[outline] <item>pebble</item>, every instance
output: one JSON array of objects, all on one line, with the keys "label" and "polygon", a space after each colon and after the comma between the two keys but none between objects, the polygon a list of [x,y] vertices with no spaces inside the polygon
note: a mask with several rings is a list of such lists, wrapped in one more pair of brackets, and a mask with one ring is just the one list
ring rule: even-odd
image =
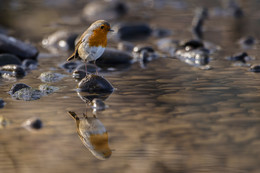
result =
[{"label": "pebble", "polygon": [[232,61],[239,61],[243,63],[245,63],[249,60],[251,59],[247,53],[245,52],[241,52],[243,53],[239,53],[228,57],[225,59]]},{"label": "pebble", "polygon": [[37,117],[33,117],[26,120],[26,121],[22,123],[22,128],[23,126],[26,130],[31,131],[35,131],[40,130],[43,126],[43,122]]},{"label": "pebble", "polygon": [[35,60],[29,59],[25,59],[22,63],[22,68],[29,71],[32,70],[36,70],[38,66],[38,62]]},{"label": "pebble", "polygon": [[7,35],[0,34],[0,52],[5,53],[7,53],[15,55],[21,60],[28,59],[36,59],[39,53],[36,47],[32,46],[32,45],[21,41],[13,37],[5,36]]},{"label": "pebble", "polygon": [[260,72],[260,65],[252,65],[249,70],[249,71],[254,72]]},{"label": "pebble", "polygon": [[41,73],[40,77],[39,77],[42,82],[47,82],[51,83],[53,82],[57,82],[64,78],[66,75],[60,74],[61,73],[56,73],[49,71],[50,72],[45,72]]},{"label": "pebble", "polygon": [[114,89],[112,85],[104,78],[100,76],[92,74],[85,76],[78,84],[78,90],[81,92],[98,93],[112,93]]},{"label": "pebble", "polygon": [[119,49],[110,48],[106,48],[104,52],[101,56],[101,57],[96,60],[96,65],[101,68],[108,68],[113,67],[115,68],[123,66],[127,66],[127,67],[133,63],[133,57],[130,53],[123,51],[117,50]]},{"label": "pebble", "polygon": [[46,38],[45,37],[42,41],[42,46],[47,49],[51,52],[54,53],[58,53],[61,51],[65,51],[72,50],[72,52],[75,48],[75,41],[78,36],[78,34],[63,30],[61,30],[55,32]]},{"label": "pebble", "polygon": [[21,78],[25,76],[26,74],[25,70],[20,66],[16,65],[4,65],[6,66],[1,66],[0,69],[0,73],[2,77],[2,78],[7,79],[12,79]]},{"label": "pebble", "polygon": [[44,95],[48,95],[53,93],[59,90],[59,87],[51,86],[47,84],[42,84],[38,87],[39,89],[42,93]]},{"label": "pebble", "polygon": [[3,108],[4,107],[6,103],[5,104],[4,100],[0,99],[0,108]]},{"label": "pebble", "polygon": [[13,99],[18,100],[31,101],[40,99],[43,95],[41,91],[36,89],[30,88],[23,88],[19,90],[12,94],[11,95]]},{"label": "pebble", "polygon": [[23,89],[24,88],[31,88],[31,87],[23,83],[18,83],[13,85],[8,93],[11,95],[12,95],[19,90]]},{"label": "pebble", "polygon": [[117,33],[117,37],[121,40],[129,41],[136,40],[142,40],[147,38],[151,35],[153,31],[151,27],[147,24],[143,23],[138,24],[134,24],[130,23],[132,24],[122,24],[118,26],[116,26]]},{"label": "pebble", "polygon": [[22,63],[20,59],[16,56],[11,54],[5,53],[4,54],[0,54],[0,66],[9,65],[21,65]]},{"label": "pebble", "polygon": [[7,126],[11,124],[11,121],[3,116],[0,116],[0,129],[6,128]]},{"label": "pebble", "polygon": [[249,49],[253,47],[257,42],[255,38],[251,36],[246,36],[248,37],[244,37],[240,39],[239,40],[238,42],[241,48],[244,49]]},{"label": "pebble", "polygon": [[113,20],[120,18],[128,13],[128,8],[125,2],[123,1],[110,0],[108,1],[93,1],[89,3],[87,3],[83,10],[83,19],[85,19],[87,21],[94,21],[99,20],[101,19],[110,21]]}]

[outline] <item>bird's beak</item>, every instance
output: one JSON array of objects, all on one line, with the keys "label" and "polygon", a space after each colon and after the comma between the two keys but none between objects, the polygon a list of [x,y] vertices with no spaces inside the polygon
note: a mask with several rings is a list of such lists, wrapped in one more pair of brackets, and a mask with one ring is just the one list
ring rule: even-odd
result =
[{"label": "bird's beak", "polygon": [[109,32],[114,32],[114,30],[110,29],[109,28]]}]

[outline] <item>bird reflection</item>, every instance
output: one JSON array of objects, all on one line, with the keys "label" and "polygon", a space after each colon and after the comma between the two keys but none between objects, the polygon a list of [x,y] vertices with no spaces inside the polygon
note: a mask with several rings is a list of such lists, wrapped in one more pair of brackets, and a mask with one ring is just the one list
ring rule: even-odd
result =
[{"label": "bird reflection", "polygon": [[94,114],[92,117],[88,117],[87,115],[83,113],[83,117],[80,118],[75,112],[70,111],[68,112],[75,121],[77,126],[77,132],[82,142],[97,159],[104,160],[108,159],[111,156],[112,152],[108,144],[108,133],[105,128],[101,121]]},{"label": "bird reflection", "polygon": [[109,97],[111,93],[93,93],[83,92],[77,91],[77,94],[83,102],[88,103],[92,102],[94,99],[100,99],[104,101],[105,100]]}]

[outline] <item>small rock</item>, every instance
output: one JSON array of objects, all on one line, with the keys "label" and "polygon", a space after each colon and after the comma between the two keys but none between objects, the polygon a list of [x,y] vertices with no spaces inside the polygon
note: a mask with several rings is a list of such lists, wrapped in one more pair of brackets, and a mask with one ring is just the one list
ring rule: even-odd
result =
[{"label": "small rock", "polygon": [[21,78],[25,76],[26,74],[25,70],[20,66],[16,65],[4,65],[6,66],[1,66],[0,69],[0,73],[2,77],[3,78],[8,79]]},{"label": "small rock", "polygon": [[0,53],[9,53],[15,55],[21,59],[19,60],[30,59],[36,59],[38,55],[39,52],[38,51],[35,47],[29,44],[23,42],[13,37],[5,36],[7,35],[0,34]]},{"label": "small rock", "polygon": [[133,50],[134,46],[131,42],[123,41],[124,42],[119,42],[117,47],[118,49],[118,50],[127,52],[131,53]]},{"label": "small rock", "polygon": [[59,90],[59,87],[51,86],[47,84],[43,84],[39,86],[39,90],[41,91],[43,95],[48,95],[53,93]]},{"label": "small rock", "polygon": [[40,78],[42,82],[51,82],[49,83],[53,82],[57,82],[64,78],[66,75],[60,74],[61,73],[56,73],[49,71],[50,72],[45,72],[41,73],[40,77],[38,78]]},{"label": "small rock", "polygon": [[81,63],[78,61],[68,61],[70,62],[66,61],[59,66],[64,69],[70,73],[74,70],[76,69],[76,67]]},{"label": "small rock", "polygon": [[226,58],[227,60],[234,61],[239,61],[243,63],[245,63],[249,60],[251,59],[246,52],[244,52],[234,55],[231,56]]},{"label": "small rock", "polygon": [[93,1],[87,4],[86,5],[83,10],[83,18],[87,21],[93,21],[101,19],[106,20],[112,20],[117,19],[121,17],[126,14],[127,14],[128,8],[124,2],[125,1],[118,1],[112,0],[114,1]]},{"label": "small rock", "polygon": [[11,95],[12,95],[19,90],[23,89],[24,88],[31,88],[31,87],[23,83],[18,83],[13,85],[8,93]]},{"label": "small rock", "polygon": [[72,77],[77,80],[81,80],[86,76],[86,72],[81,70],[74,70],[72,74]]},{"label": "small rock", "polygon": [[112,93],[114,89],[112,85],[104,78],[100,76],[92,74],[85,76],[78,84],[78,90],[81,92],[98,93]]},{"label": "small rock", "polygon": [[200,48],[204,48],[204,45],[202,41],[196,40],[191,40],[187,41],[183,41],[180,43],[180,47],[184,48],[187,52],[188,51]]},{"label": "small rock", "polygon": [[120,40],[130,41],[133,40],[138,40],[142,39],[142,40],[150,36],[151,35],[153,30],[152,29],[149,25],[145,24],[122,24],[117,27],[118,28],[117,35]]},{"label": "small rock", "polygon": [[0,99],[0,108],[3,108],[4,107],[6,103],[5,104],[4,100]]},{"label": "small rock", "polygon": [[35,117],[33,117],[27,120],[23,123],[22,122],[22,127],[23,127],[29,131],[34,131],[39,130],[43,127],[43,123],[42,122],[39,118]]},{"label": "small rock", "polygon": [[256,43],[257,42],[255,38],[251,36],[246,36],[248,37],[244,37],[240,39],[239,40],[238,42],[241,48],[245,49],[249,49],[253,47]]},{"label": "small rock", "polygon": [[102,68],[107,68],[112,67],[116,68],[122,66],[128,66],[132,64],[133,60],[133,58],[131,54],[126,52],[122,51],[112,48],[106,48],[104,52],[101,57],[96,60],[96,65]]},{"label": "small rock", "polygon": [[11,95],[13,99],[19,100],[30,101],[36,100],[40,99],[43,95],[41,91],[36,89],[30,88],[23,88],[17,91],[13,94]]},{"label": "small rock", "polygon": [[78,34],[73,33],[63,30],[59,31],[58,31],[52,34],[46,38],[42,40],[42,44],[44,48],[48,49],[50,52],[54,53],[58,53],[59,51],[63,51],[74,50],[75,48],[75,41],[78,35]]},{"label": "small rock", "polygon": [[133,52],[134,59],[139,62],[142,68],[145,68],[148,62],[152,61],[152,60],[157,58],[159,57],[158,55],[151,46],[143,45],[138,45],[134,47]]},{"label": "small rock", "polygon": [[20,65],[22,64],[20,59],[14,55],[10,54],[0,54],[0,66],[9,65]]},{"label": "small rock", "polygon": [[33,70],[37,69],[38,63],[36,60],[29,59],[25,59],[22,63],[22,65],[23,69],[28,70]]},{"label": "small rock", "polygon": [[249,70],[249,71],[254,72],[260,72],[260,65],[252,65]]},{"label": "small rock", "polygon": [[179,45],[179,41],[177,40],[175,40],[167,38],[162,38],[164,39],[160,39],[157,43],[157,45],[158,49],[162,51],[163,52],[168,53],[171,55],[169,56],[174,56],[175,52]]},{"label": "small rock", "polygon": [[3,116],[0,116],[0,129],[5,128],[9,125],[11,124],[10,120],[9,120]]}]

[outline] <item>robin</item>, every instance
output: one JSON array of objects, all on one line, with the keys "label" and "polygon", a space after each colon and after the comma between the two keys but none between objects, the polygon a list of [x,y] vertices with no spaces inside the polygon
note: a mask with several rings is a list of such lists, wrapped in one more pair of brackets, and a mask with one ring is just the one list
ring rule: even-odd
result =
[{"label": "robin", "polygon": [[99,20],[95,22],[91,24],[91,25],[81,36],[75,47],[74,53],[66,60],[69,61],[73,59],[79,59],[84,60],[82,61],[86,63],[86,75],[87,73],[87,62],[90,61],[94,61],[94,65],[97,59],[103,54],[107,45],[107,35],[109,31],[114,31],[110,29],[110,25],[107,21],[103,20]]}]

